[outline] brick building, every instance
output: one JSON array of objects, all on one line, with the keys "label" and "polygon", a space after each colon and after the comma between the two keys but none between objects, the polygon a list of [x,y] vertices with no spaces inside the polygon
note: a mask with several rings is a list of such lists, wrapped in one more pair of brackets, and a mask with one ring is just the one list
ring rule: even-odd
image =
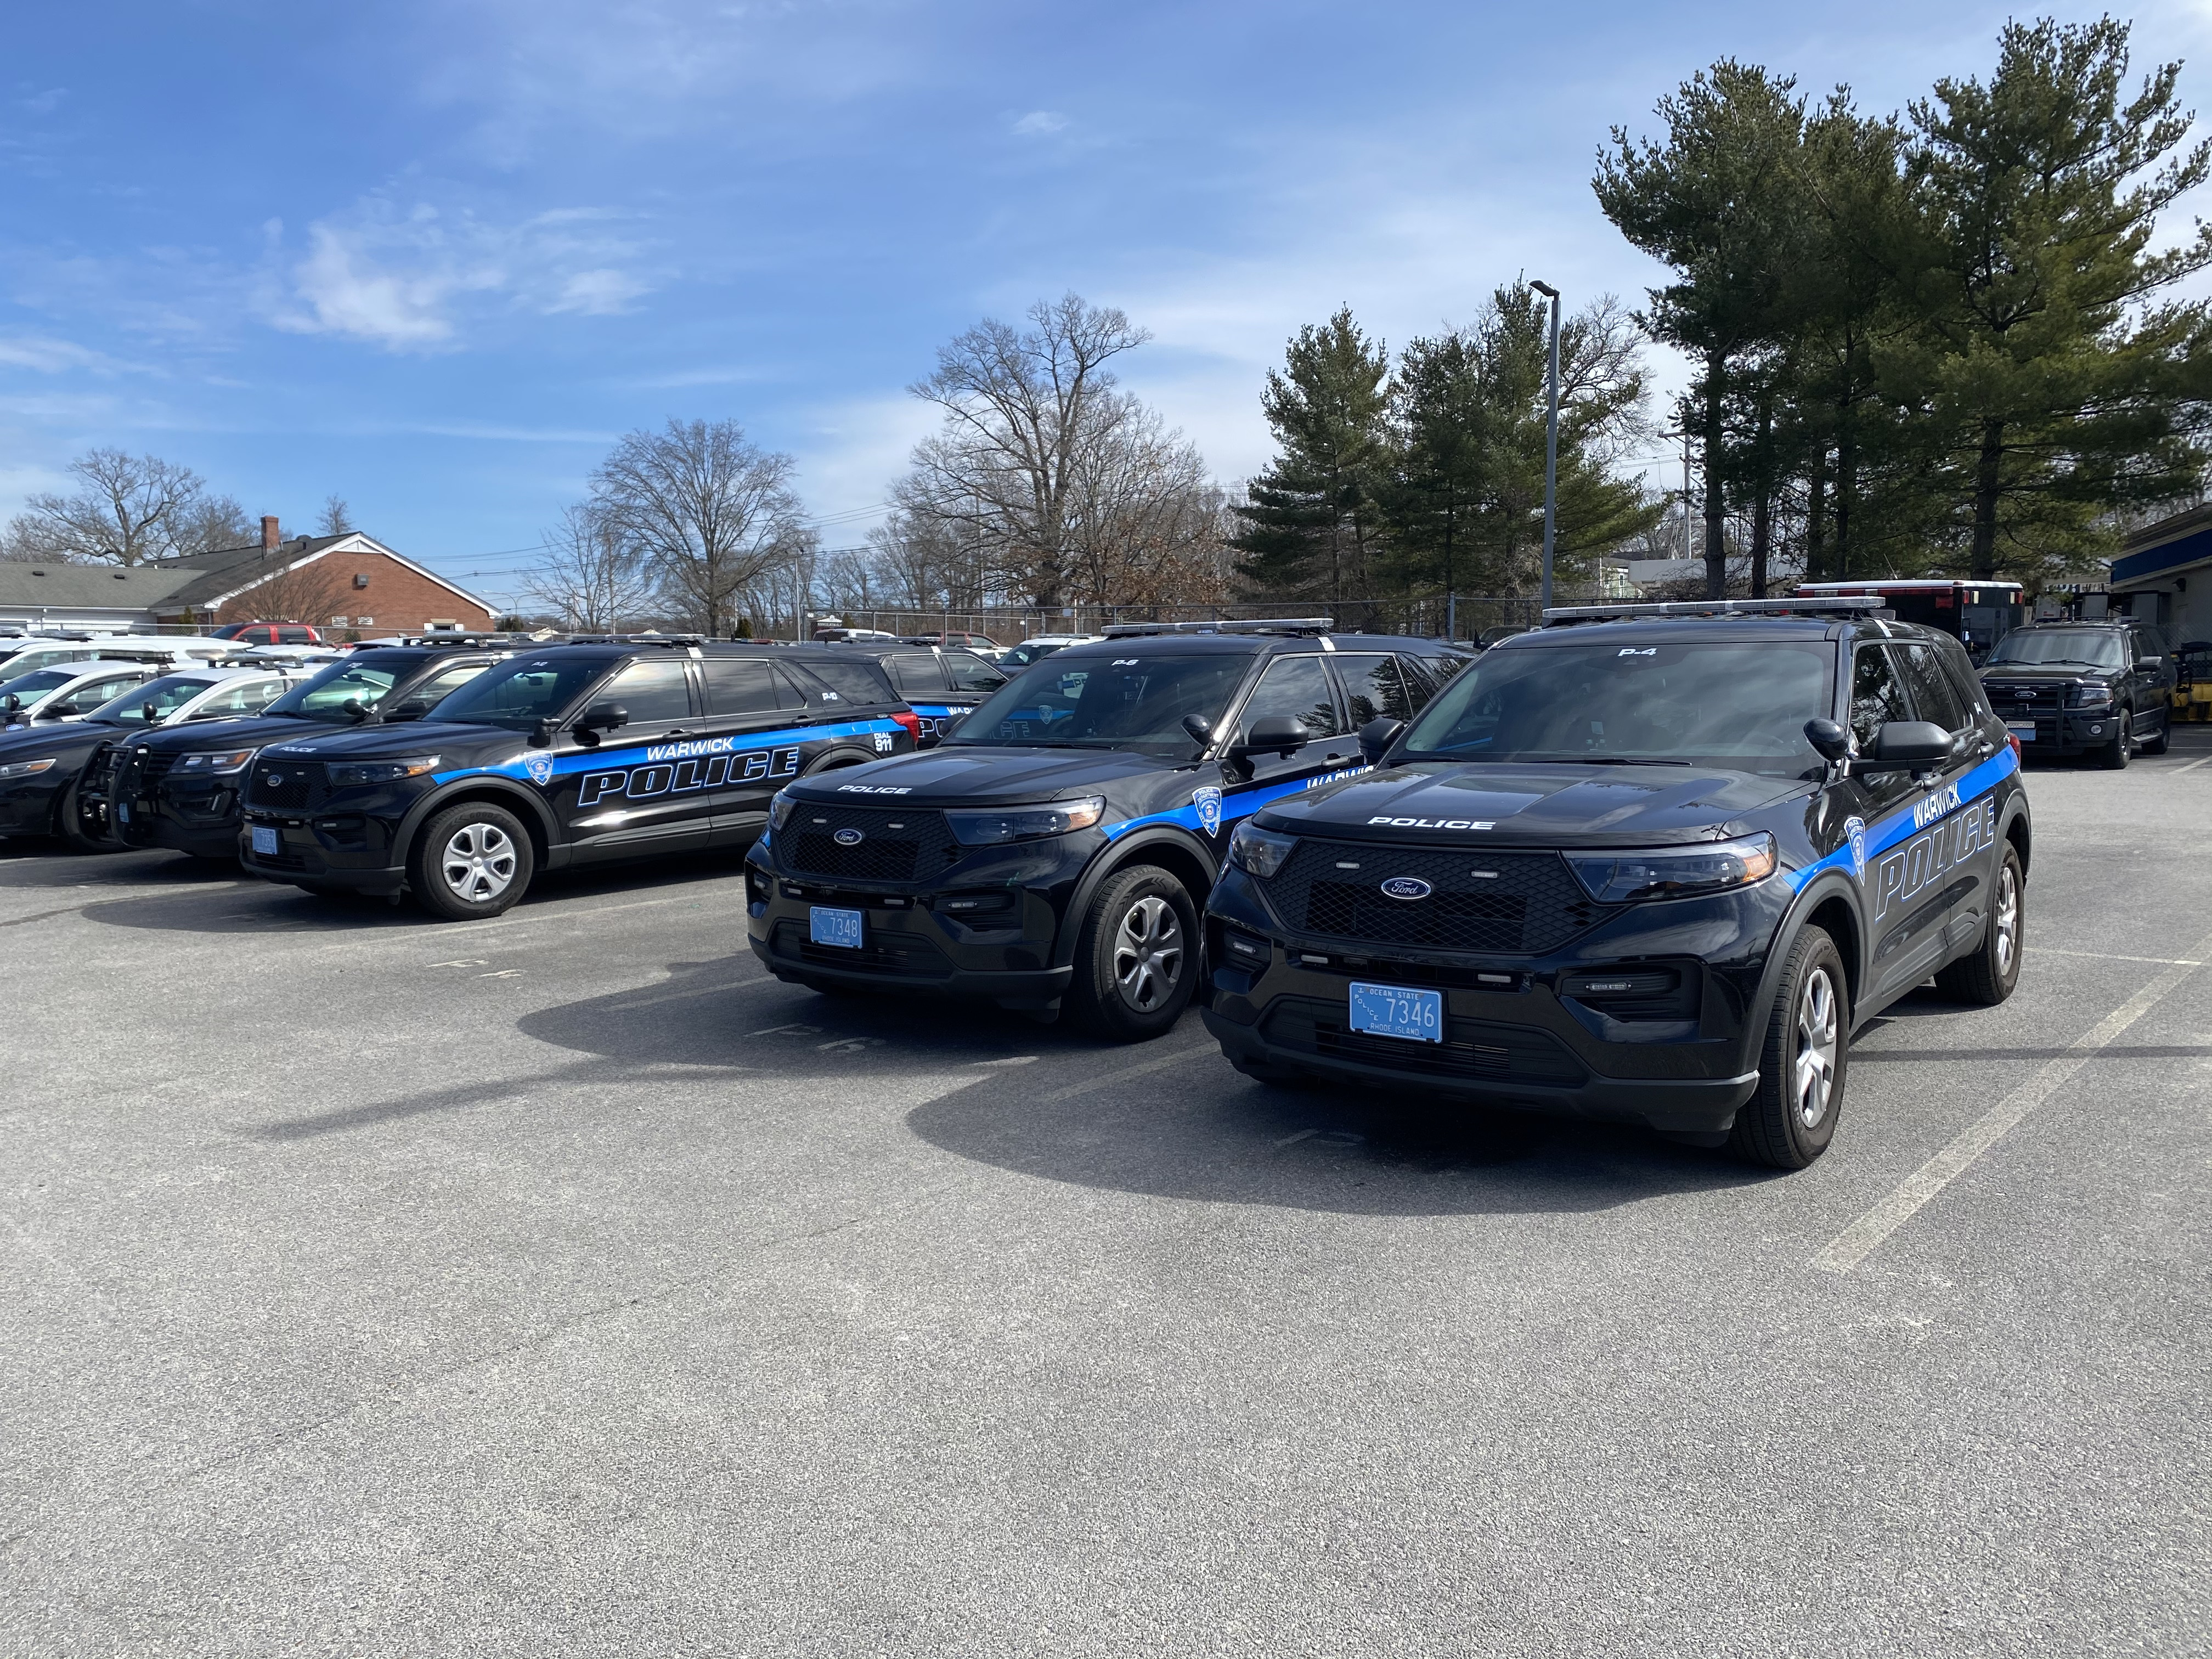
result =
[{"label": "brick building", "polygon": [[0,563],[0,623],[126,627],[158,623],[204,628],[252,621],[306,622],[332,634],[362,637],[447,629],[483,631],[496,621],[493,606],[362,533],[282,538],[275,517],[266,517],[259,544],[142,563],[126,571],[102,566],[45,566]]}]

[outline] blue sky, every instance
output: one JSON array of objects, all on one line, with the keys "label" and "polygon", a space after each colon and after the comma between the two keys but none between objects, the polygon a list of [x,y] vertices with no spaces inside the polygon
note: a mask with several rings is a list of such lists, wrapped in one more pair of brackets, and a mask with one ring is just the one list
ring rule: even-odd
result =
[{"label": "blue sky", "polygon": [[[15,12],[0,123],[0,517],[97,443],[161,453],[297,529],[336,491],[371,534],[496,597],[616,434],[672,416],[738,418],[757,441],[799,457],[801,488],[831,547],[857,541],[929,416],[903,390],[959,328],[1069,289],[1124,308],[1156,334],[1126,376],[1200,444],[1218,477],[1245,476],[1267,455],[1256,391],[1289,333],[1344,302],[1391,343],[1470,315],[1490,286],[1524,271],[1559,283],[1572,303],[1607,289],[1636,299],[1657,274],[1602,221],[1587,181],[1610,124],[1647,129],[1654,98],[1723,53],[1796,72],[1809,88],[1849,81],[1869,108],[1893,109],[1943,72],[1987,75],[2003,8],[1870,1],[1853,5],[1081,4],[466,0],[331,7],[173,0]],[[2212,112],[2212,12],[2203,3],[2136,14],[2136,58],[2189,57],[2184,96]]]}]

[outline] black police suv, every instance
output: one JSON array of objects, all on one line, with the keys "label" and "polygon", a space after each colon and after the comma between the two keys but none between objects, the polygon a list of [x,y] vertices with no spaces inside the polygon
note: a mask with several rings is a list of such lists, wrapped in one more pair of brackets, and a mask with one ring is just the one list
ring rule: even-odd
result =
[{"label": "black police suv", "polygon": [[1980,676],[1988,701],[2031,759],[2089,753],[2106,769],[2125,768],[2136,747],[2154,756],[2166,752],[2177,672],[2166,638],[2158,628],[2130,618],[2111,622],[2042,622],[2014,629],[2001,640],[1986,660]]},{"label": "black police suv", "polygon": [[895,640],[887,644],[870,640],[839,642],[837,650],[865,656],[878,664],[921,721],[920,748],[934,747],[950,724],[967,714],[1007,682],[1009,675],[972,650]]},{"label": "black police suv", "polygon": [[1869,599],[1825,601],[1821,615],[1786,614],[1790,601],[1571,609],[1489,649],[1407,726],[1362,732],[1376,769],[1334,787],[1273,802],[1240,828],[1206,917],[1212,985],[1205,1021],[1237,1069],[1267,1080],[1304,1075],[1454,1101],[1641,1123],[1784,1168],[1803,1167],[1829,1145],[1841,1107],[1852,1031],[1929,977],[1960,1000],[1992,1005],[2011,994],[2020,967],[2031,824],[2014,744],[1984,701],[1964,649],[1948,635],[1874,617]]},{"label": "black police suv", "polygon": [[247,772],[240,859],[249,870],[313,890],[346,890],[390,896],[410,890],[425,908],[447,920],[498,915],[521,897],[536,871],[750,842],[766,820],[769,796],[789,779],[912,750],[917,722],[872,664],[812,647],[708,645],[679,637],[652,636],[520,650],[472,678],[412,723],[304,733],[263,746]]},{"label": "black police suv", "polygon": [[1194,627],[1123,628],[1103,641],[1069,647],[1029,667],[960,721],[933,750],[793,784],[775,799],[769,834],[748,854],[751,946],[778,977],[824,989],[872,988],[973,996],[1042,1014],[1068,1008],[1091,1029],[1125,1041],[1159,1035],[1184,1011],[1199,978],[1197,915],[1235,823],[1262,805],[1364,766],[1352,733],[1363,720],[1409,718],[1465,657],[1433,641],[1328,633],[1324,621]]},{"label": "black police suv", "polygon": [[106,755],[116,744],[173,721],[222,721],[265,705],[289,684],[284,671],[274,666],[263,669],[203,668],[164,674],[154,665],[115,665],[142,678],[99,684],[97,705],[0,732],[0,836],[52,834],[79,853],[116,851],[101,787],[107,775]]},{"label": "black police suv", "polygon": [[204,859],[230,860],[238,855],[243,787],[247,769],[262,748],[272,743],[308,741],[320,731],[411,721],[520,647],[495,641],[426,639],[404,646],[362,648],[341,659],[269,704],[257,719],[228,722],[218,728],[166,730],[117,747],[105,788],[115,834],[127,847],[172,848]]}]

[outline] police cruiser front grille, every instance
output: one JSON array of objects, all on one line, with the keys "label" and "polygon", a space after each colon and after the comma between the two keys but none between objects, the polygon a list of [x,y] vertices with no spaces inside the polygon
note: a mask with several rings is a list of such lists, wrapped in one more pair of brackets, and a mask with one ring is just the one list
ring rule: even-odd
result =
[{"label": "police cruiser front grille", "polygon": [[957,856],[958,848],[940,811],[921,809],[886,809],[816,805],[802,801],[772,841],[785,869],[791,873],[869,881],[904,881],[930,878]]},{"label": "police cruiser front grille", "polygon": [[[1540,954],[1555,949],[1595,922],[1600,912],[1556,854],[1547,852],[1492,852],[1480,848],[1413,848],[1303,838],[1283,871],[1263,886],[1290,927],[1307,933],[1348,939],[1490,953]],[[1392,898],[1382,885],[1403,877],[1428,886],[1425,896]]]},{"label": "police cruiser front grille", "polygon": [[159,783],[176,764],[181,757],[180,751],[142,751],[139,760],[139,781],[141,787],[149,788]]},{"label": "police cruiser front grille", "polygon": [[327,796],[326,772],[323,763],[279,760],[261,762],[255,768],[247,799],[248,805],[268,808],[307,808],[320,805]]}]

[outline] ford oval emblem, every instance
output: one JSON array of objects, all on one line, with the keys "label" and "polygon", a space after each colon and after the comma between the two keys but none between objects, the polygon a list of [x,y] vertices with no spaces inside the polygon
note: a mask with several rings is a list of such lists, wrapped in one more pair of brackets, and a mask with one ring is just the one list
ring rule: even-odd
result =
[{"label": "ford oval emblem", "polygon": [[1410,901],[1425,898],[1432,892],[1430,882],[1416,878],[1402,876],[1388,879],[1380,884],[1380,890],[1386,896],[1395,899]]},{"label": "ford oval emblem", "polygon": [[856,846],[865,839],[861,830],[848,827],[836,830],[832,838],[836,844],[846,847]]}]

